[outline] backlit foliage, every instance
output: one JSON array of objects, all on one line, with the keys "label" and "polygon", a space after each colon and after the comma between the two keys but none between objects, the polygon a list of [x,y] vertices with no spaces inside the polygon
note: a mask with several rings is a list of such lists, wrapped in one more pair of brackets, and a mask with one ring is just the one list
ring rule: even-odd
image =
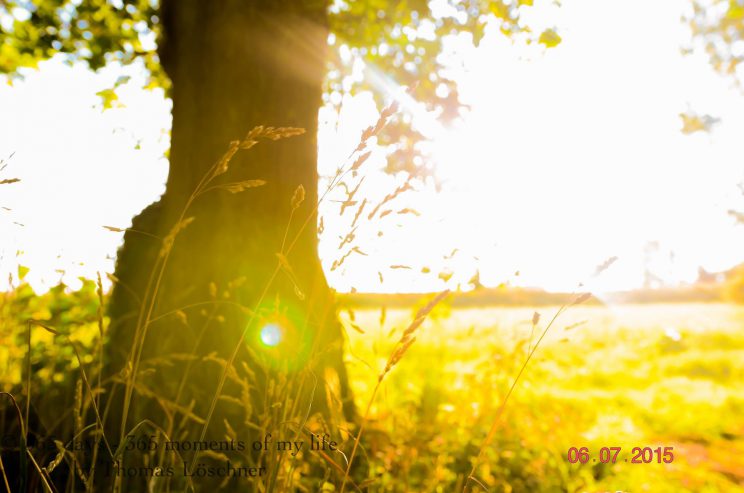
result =
[{"label": "backlit foliage", "polygon": [[743,73],[738,69],[744,58],[744,0],[708,0],[708,1],[693,1],[693,14],[687,19],[697,40],[701,44],[708,55],[713,66],[718,72],[737,78],[741,84]]},{"label": "backlit foliage", "polygon": [[[505,35],[528,43],[539,42],[549,48],[560,44],[561,37],[553,30],[535,34],[520,19],[523,8],[532,8],[533,0],[448,0],[437,2],[422,0],[394,0],[344,1],[333,1],[329,9],[332,49],[327,80],[327,101],[339,104],[339,95],[365,90],[373,91],[380,105],[389,104],[394,89],[403,86],[411,88],[411,96],[445,125],[459,117],[462,108],[457,85],[448,75],[441,54],[448,36],[465,33],[471,36],[473,45],[478,45],[488,24],[495,26]],[[113,62],[124,64],[142,63],[148,74],[148,86],[168,88],[169,82],[160,65],[157,48],[161,27],[158,0],[8,0],[0,3],[0,72],[17,76],[19,69],[37,66],[38,62],[62,53],[69,61],[84,61],[94,70]],[[391,123],[380,137],[381,144],[396,144],[390,155],[388,172],[405,171],[415,176],[427,176],[425,156],[417,144],[425,138],[412,128],[412,116],[404,112],[401,117]],[[116,104],[116,86],[127,81],[123,77],[114,87],[100,92],[104,109]],[[377,76],[360,78],[353,74],[359,62],[374,71]]]}]

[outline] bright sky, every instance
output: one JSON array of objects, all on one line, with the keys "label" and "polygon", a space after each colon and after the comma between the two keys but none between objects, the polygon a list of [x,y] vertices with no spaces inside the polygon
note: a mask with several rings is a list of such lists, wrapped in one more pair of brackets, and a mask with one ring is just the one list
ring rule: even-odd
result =
[{"label": "bright sky", "polygon": [[[470,46],[467,36],[451,40],[448,46],[462,97],[472,108],[454,129],[434,129],[418,114],[417,121],[431,133],[436,176],[444,183],[441,193],[426,189],[396,203],[394,209],[414,207],[421,217],[394,215],[360,227],[357,244],[369,256],[353,255],[340,269],[330,270],[340,240],[347,230],[353,211],[338,219],[338,203],[329,202],[322,207],[325,228],[320,250],[331,284],[341,291],[423,291],[441,289],[445,282],[436,276],[442,269],[454,272],[448,286],[467,282],[477,269],[484,285],[515,284],[570,291],[609,256],[620,258],[592,287],[599,290],[628,289],[642,285],[645,264],[668,283],[694,281],[699,265],[714,272],[744,261],[744,226],[737,226],[726,210],[744,207],[744,199],[736,185],[744,179],[744,96],[711,70],[705,58],[679,53],[689,36],[679,19],[689,1],[650,2],[639,0],[565,0],[561,8],[538,6],[526,21],[532,26],[557,28],[564,42],[548,52],[514,48],[499,35],[488,34],[478,50]],[[55,283],[64,269],[66,282],[73,284],[77,275],[94,276],[97,270],[110,271],[122,235],[102,230],[101,225],[128,226],[132,216],[162,193],[168,166],[162,156],[168,145],[169,105],[160,92],[141,91],[136,69],[127,69],[134,78],[119,91],[124,108],[101,112],[96,92],[110,86],[122,72],[111,68],[99,74],[51,61],[12,86],[0,85],[0,158],[15,152],[1,178],[19,177],[23,182],[0,187],[0,218],[0,276],[16,270],[18,262],[31,267],[30,280],[37,289]],[[330,109],[321,110],[320,171],[330,175],[357,142],[360,131],[377,117],[370,94],[345,99],[339,120]],[[361,191],[370,198],[381,198],[401,181],[373,170],[384,165],[379,154],[372,159]],[[722,119],[710,134],[682,135],[679,113],[690,108]],[[390,269],[391,265],[407,265],[413,269]],[[442,259],[457,247],[458,251],[451,259]],[[421,275],[424,265],[433,273]]]}]

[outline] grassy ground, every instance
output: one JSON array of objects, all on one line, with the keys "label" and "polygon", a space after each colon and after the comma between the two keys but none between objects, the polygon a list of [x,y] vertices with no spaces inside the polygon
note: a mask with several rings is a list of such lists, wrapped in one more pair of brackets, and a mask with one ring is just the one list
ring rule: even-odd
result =
[{"label": "grassy ground", "polygon": [[[634,492],[744,492],[744,309],[731,304],[690,304],[602,305],[574,305],[555,322],[524,372],[501,417],[492,446],[488,447],[475,477],[491,492],[629,491]],[[533,327],[535,308],[452,308],[444,303],[437,306],[417,332],[417,340],[381,384],[356,456],[353,478],[367,492],[459,492],[512,383],[557,307],[539,307],[539,322]],[[26,330],[14,320],[42,319],[80,343],[83,363],[95,371],[98,298],[95,283],[87,280],[81,290],[65,294],[62,286],[38,297],[26,285],[0,297],[0,385],[22,397],[21,383],[26,353]],[[352,312],[341,312],[349,333],[347,363],[359,410],[365,409],[379,374],[418,307],[384,310],[369,307]],[[32,400],[38,409],[70,422],[81,405],[71,388],[81,388],[77,359],[69,344],[63,344],[47,331],[35,327],[32,342]],[[632,447],[673,447],[674,461],[632,464]],[[306,491],[338,491],[341,474],[329,478],[305,477]],[[570,464],[567,458],[570,447],[587,447],[589,462]],[[601,447],[621,447],[615,464],[601,463]],[[340,436],[347,458],[351,440],[346,436]],[[345,465],[340,452],[331,458]],[[47,409],[46,402],[55,402],[55,409]]]},{"label": "grassy ground", "polygon": [[[671,492],[744,491],[744,309],[724,304],[654,304],[601,307],[581,306],[571,308],[553,325],[510,399],[494,442],[477,478],[492,491],[636,491]],[[471,468],[468,459],[480,446],[498,408],[534,341],[558,308],[540,307],[541,321],[533,331],[531,308],[446,309],[437,309],[419,332],[419,338],[385,382],[373,408],[364,451],[380,490],[455,491]],[[350,330],[349,366],[360,407],[368,400],[378,370],[384,365],[393,344],[412,317],[412,310],[356,310],[354,323],[366,333]],[[626,463],[633,447],[674,447],[672,463]],[[590,460],[587,464],[570,464],[566,456],[570,447],[588,447]],[[623,447],[614,465],[599,462],[599,449],[614,446]]]}]

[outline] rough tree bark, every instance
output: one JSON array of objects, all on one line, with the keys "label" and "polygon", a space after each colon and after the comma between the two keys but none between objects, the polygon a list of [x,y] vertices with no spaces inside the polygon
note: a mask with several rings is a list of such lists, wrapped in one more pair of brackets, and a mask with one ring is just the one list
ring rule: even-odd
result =
[{"label": "rough tree bark", "polygon": [[[320,411],[326,407],[327,392],[322,385],[330,370],[335,371],[347,418],[353,413],[341,356],[341,330],[335,312],[332,293],[325,280],[317,252],[317,224],[313,206],[317,203],[317,117],[322,95],[327,34],[327,1],[277,0],[161,0],[163,39],[159,48],[162,63],[172,82],[173,115],[169,175],[165,194],[133,220],[133,231],[127,232],[118,257],[115,275],[118,280],[112,295],[108,361],[109,374],[114,375],[124,367],[132,344],[139,308],[162,243],[140,232],[164,237],[171,230],[192,191],[210,166],[224,154],[230,142],[243,137],[254,125],[304,127],[306,134],[277,142],[265,141],[234,156],[223,182],[251,179],[266,179],[267,185],[235,194],[217,190],[198,197],[188,215],[196,219],[178,235],[159,289],[154,317],[182,307],[183,315],[162,317],[149,326],[142,359],[150,361],[190,353],[195,346],[199,358],[212,353],[227,359],[249,318],[230,302],[253,307],[273,274],[291,213],[290,199],[298,185],[303,184],[307,197],[294,215],[286,242],[298,237],[288,257],[295,279],[281,271],[267,292],[266,305],[276,301],[287,310],[286,324],[295,326],[290,336],[302,341],[284,352],[280,346],[269,357],[288,362],[290,370],[299,371],[311,364],[320,381],[307,396]],[[205,416],[220,373],[215,362],[190,362],[188,381],[177,404],[192,407],[195,416]],[[173,361],[137,379],[139,383],[163,400],[175,399],[186,362]],[[127,426],[131,427],[155,407],[138,389]],[[255,377],[252,414],[261,415],[263,379]],[[212,419],[215,437],[225,437],[221,414]],[[246,343],[260,352],[255,324]],[[118,427],[117,406],[111,405],[108,418],[111,427]],[[320,360],[309,358],[310,347],[325,353]],[[214,299],[215,293],[222,303],[197,305]],[[304,300],[297,295],[295,283],[304,294]],[[238,357],[250,361],[247,350]],[[309,216],[306,229],[299,228]]]}]

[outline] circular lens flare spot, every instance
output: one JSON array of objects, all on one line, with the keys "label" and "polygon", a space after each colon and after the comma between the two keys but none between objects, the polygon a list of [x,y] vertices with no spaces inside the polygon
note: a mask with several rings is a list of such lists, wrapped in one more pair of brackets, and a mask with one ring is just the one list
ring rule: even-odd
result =
[{"label": "circular lens flare spot", "polygon": [[267,324],[261,329],[260,334],[260,338],[263,344],[269,347],[275,347],[281,342],[282,338],[282,330],[278,325],[274,324]]}]

